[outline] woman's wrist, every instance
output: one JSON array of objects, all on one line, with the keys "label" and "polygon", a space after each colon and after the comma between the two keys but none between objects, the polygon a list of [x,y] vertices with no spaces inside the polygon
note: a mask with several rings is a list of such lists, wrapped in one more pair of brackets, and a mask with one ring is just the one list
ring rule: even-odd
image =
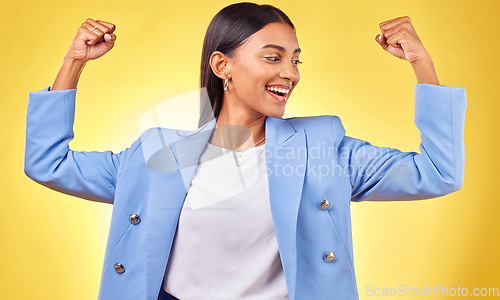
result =
[{"label": "woman's wrist", "polygon": [[429,84],[440,85],[437,76],[431,57],[428,55],[423,58],[412,63],[411,64],[419,84]]},{"label": "woman's wrist", "polygon": [[86,64],[86,61],[77,60],[65,57],[62,65],[50,90],[58,90],[75,89],[77,85],[80,75],[83,69]]}]

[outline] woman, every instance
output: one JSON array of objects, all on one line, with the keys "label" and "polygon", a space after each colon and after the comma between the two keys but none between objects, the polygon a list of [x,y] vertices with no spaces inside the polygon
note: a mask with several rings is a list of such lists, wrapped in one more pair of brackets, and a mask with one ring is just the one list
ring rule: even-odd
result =
[{"label": "woman", "polygon": [[268,5],[237,3],[222,9],[210,23],[204,40],[201,67],[201,87],[206,88],[199,128],[193,131],[156,128],[149,129],[129,148],[118,154],[108,152],[81,152],[70,150],[67,143],[73,138],[74,105],[78,78],[86,63],[103,55],[113,48],[116,39],[114,24],[88,19],[80,26],[52,87],[30,94],[27,123],[25,171],[30,178],[53,189],[86,199],[113,203],[113,214],[103,268],[99,299],[155,299],[175,296],[184,299],[358,299],[354,272],[349,201],[421,199],[444,195],[458,190],[463,183],[464,155],[463,131],[466,100],[464,88],[440,86],[430,57],[416,34],[409,17],[402,17],[382,22],[376,40],[384,50],[410,63],[419,82],[415,86],[415,121],[422,134],[421,154],[376,147],[364,141],[347,136],[338,116],[324,116],[283,119],[285,104],[299,81],[298,69],[300,50],[292,22],[281,10]]}]

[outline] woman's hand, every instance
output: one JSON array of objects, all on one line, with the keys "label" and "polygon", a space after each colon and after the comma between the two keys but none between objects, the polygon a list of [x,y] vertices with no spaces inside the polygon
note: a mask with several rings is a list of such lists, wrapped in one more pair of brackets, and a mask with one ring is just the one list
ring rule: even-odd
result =
[{"label": "woman's hand", "polygon": [[66,58],[83,62],[86,62],[90,60],[96,59],[102,56],[112,49],[116,40],[116,35],[113,33],[115,29],[115,25],[107,22],[92,19],[88,18],[79,28],[75,37],[73,40],[67,53]]},{"label": "woman's hand", "polygon": [[407,16],[403,16],[383,22],[379,24],[381,34],[376,35],[375,39],[384,50],[399,58],[407,60],[413,67],[418,83],[439,84],[432,60],[416,33],[409,17]]},{"label": "woman's hand", "polygon": [[96,21],[89,18],[81,25],[76,34],[64,59],[61,67],[50,90],[60,90],[73,89],[77,87],[78,81],[81,73],[86,63],[90,60],[96,59],[102,56],[112,49],[115,43],[116,37],[114,33],[115,25],[104,21]]}]

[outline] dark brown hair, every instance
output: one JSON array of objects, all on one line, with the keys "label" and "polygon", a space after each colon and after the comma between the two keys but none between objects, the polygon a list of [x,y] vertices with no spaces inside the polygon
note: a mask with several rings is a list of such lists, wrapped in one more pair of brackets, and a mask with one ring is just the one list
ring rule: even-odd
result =
[{"label": "dark brown hair", "polygon": [[[223,81],[213,73],[210,64],[210,56],[215,51],[219,51],[230,57],[233,51],[237,48],[249,37],[270,23],[276,22],[289,24],[295,31],[295,27],[286,14],[276,7],[269,5],[260,5],[253,3],[243,2],[230,5],[222,9],[214,16],[209,25],[205,35],[202,51],[200,74],[200,85],[202,89],[201,96],[200,117],[198,126],[201,126],[210,120],[211,116],[218,117],[222,103],[223,95]],[[205,93],[203,88],[207,88]]]}]

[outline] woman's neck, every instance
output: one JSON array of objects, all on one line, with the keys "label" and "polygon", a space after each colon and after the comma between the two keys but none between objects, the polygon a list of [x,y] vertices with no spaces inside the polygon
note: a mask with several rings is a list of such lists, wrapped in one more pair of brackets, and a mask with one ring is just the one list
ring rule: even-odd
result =
[{"label": "woman's neck", "polygon": [[265,124],[266,116],[261,114],[252,114],[242,109],[237,109],[223,104],[219,113],[214,131],[215,131],[211,138],[210,143],[219,146],[242,152],[252,147],[264,144],[266,140],[262,141],[265,137]]}]

